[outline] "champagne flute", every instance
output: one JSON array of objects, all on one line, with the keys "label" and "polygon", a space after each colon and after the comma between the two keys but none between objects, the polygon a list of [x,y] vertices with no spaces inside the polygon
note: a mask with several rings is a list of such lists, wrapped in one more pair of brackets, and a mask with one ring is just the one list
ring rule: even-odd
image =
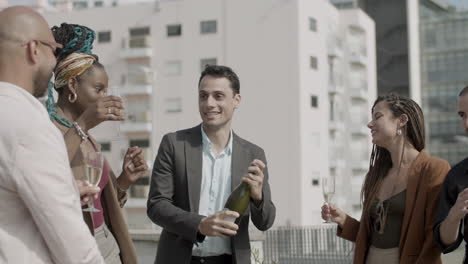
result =
[{"label": "champagne flute", "polygon": [[[322,190],[324,198],[326,204],[330,206],[333,196],[335,193],[335,176],[330,175],[329,177],[323,177],[322,180]],[[331,219],[329,217],[326,221],[325,219],[325,223],[332,223]]]},{"label": "champagne flute", "polygon": [[[96,187],[98,186],[101,179],[103,166],[104,162],[104,157],[102,153],[100,152],[86,152],[85,157],[86,175],[88,181],[92,186]],[[88,208],[83,209],[83,211],[88,212],[99,212],[101,211],[94,207],[94,201],[93,197],[91,197],[91,201],[89,206],[88,207]]]}]

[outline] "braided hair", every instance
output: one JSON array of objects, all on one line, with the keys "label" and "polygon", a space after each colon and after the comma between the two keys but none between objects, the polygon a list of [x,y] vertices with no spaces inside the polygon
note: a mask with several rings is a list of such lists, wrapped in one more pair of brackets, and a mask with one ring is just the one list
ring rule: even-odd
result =
[{"label": "braided hair", "polygon": [[[373,104],[372,111],[379,102],[385,102],[390,110],[394,117],[398,117],[404,114],[408,116],[408,121],[406,125],[403,129],[404,140],[413,146],[416,150],[421,151],[425,148],[425,137],[424,118],[423,113],[419,105],[414,101],[408,98],[396,94],[390,93],[390,94],[379,96]],[[384,179],[393,165],[390,153],[387,149],[374,144],[372,150],[370,161],[370,167],[365,179],[363,187],[361,191],[361,202],[363,205],[363,217],[367,223],[366,227],[369,234],[372,229],[372,225],[370,217],[371,213],[370,210],[372,202],[375,199]]]},{"label": "braided hair", "polygon": [[55,41],[63,45],[63,49],[58,49],[56,53],[57,61],[59,62],[72,53],[83,53],[92,54],[93,42],[95,38],[95,32],[89,28],[81,25],[63,23],[59,26],[53,26],[51,29],[55,39]]}]

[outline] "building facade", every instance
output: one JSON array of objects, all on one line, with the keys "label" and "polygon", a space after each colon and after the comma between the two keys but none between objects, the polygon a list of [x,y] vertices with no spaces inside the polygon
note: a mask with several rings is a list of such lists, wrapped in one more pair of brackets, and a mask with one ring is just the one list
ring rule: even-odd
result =
[{"label": "building facade", "polygon": [[[118,172],[125,148],[134,145],[144,147],[149,164],[153,162],[163,134],[199,124],[197,83],[200,73],[206,64],[229,65],[240,75],[242,102],[234,117],[233,129],[241,136],[263,147],[267,155],[273,199],[278,208],[276,225],[308,225],[321,223],[320,208],[323,203],[321,178],[336,174],[337,188],[334,202],[353,215],[360,214],[359,193],[370,156],[370,135],[365,125],[370,119],[370,108],[376,95],[375,36],[373,21],[360,10],[338,10],[325,0],[315,1],[299,0],[269,4],[263,2],[202,0],[204,1],[168,1],[138,5],[91,8],[66,13],[49,11],[45,15],[52,26],[63,22],[83,24],[96,30],[98,36],[94,50],[106,67],[110,77],[110,92],[119,94],[125,99],[128,110],[128,120],[122,124],[112,123],[104,124],[94,132],[100,142],[105,144],[112,167]],[[154,228],[146,217],[146,203],[149,175],[131,189],[131,197],[126,207],[131,229]]]},{"label": "building facade", "polygon": [[426,120],[428,132],[429,149],[432,155],[446,159],[453,165],[460,161],[468,156],[466,134],[461,125],[460,118],[457,114],[457,98],[461,89],[468,85],[468,77],[465,72],[468,67],[468,35],[466,31],[468,24],[468,13],[462,6],[452,6],[436,11],[425,8],[421,10],[421,22],[422,76],[423,90],[422,88],[423,109],[426,114]]}]

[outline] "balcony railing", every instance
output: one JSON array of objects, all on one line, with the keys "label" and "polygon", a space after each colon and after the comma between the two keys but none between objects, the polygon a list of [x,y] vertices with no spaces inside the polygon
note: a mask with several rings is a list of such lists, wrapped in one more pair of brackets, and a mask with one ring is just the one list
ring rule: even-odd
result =
[{"label": "balcony railing", "polygon": [[351,98],[365,101],[369,99],[369,98],[368,94],[366,90],[361,88],[361,89],[352,88],[348,91],[350,91],[350,94]]},{"label": "balcony railing", "polygon": [[329,130],[334,131],[340,131],[344,129],[344,125],[342,121],[336,120],[329,122]]},{"label": "balcony railing", "polygon": [[135,95],[151,95],[153,90],[153,86],[148,84],[133,84],[127,83],[120,91],[120,92],[122,96]]},{"label": "balcony railing", "polygon": [[122,43],[122,49],[120,55],[123,58],[129,59],[130,58],[137,58],[152,57],[153,53],[153,51],[151,43],[151,38],[148,36],[144,36],[142,37],[131,37],[127,39],[124,39]]},{"label": "balcony railing", "polygon": [[336,236],[336,225],[324,225],[320,226],[300,227],[283,227],[276,229],[270,230],[266,232],[266,239],[264,247],[264,256],[263,263],[267,264],[280,263],[278,264],[287,263],[301,264],[312,263],[339,264],[352,263],[354,247],[353,243]]},{"label": "balcony railing", "polygon": [[127,133],[138,132],[152,132],[151,113],[150,111],[139,112],[135,112],[129,111],[129,113],[126,121],[122,123],[121,128],[122,131]]},{"label": "balcony railing", "polygon": [[352,52],[350,55],[350,62],[355,65],[363,66],[363,67],[367,65],[367,61],[365,56],[358,52]]}]

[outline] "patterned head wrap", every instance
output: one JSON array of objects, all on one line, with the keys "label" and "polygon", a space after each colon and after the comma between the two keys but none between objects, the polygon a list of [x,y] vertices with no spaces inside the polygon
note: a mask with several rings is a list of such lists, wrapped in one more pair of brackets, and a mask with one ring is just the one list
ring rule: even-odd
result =
[{"label": "patterned head wrap", "polygon": [[63,87],[67,85],[70,79],[79,76],[92,66],[96,59],[94,56],[88,54],[82,53],[72,53],[60,62],[56,67],[55,72],[54,70],[55,76],[55,88],[58,89]]}]

